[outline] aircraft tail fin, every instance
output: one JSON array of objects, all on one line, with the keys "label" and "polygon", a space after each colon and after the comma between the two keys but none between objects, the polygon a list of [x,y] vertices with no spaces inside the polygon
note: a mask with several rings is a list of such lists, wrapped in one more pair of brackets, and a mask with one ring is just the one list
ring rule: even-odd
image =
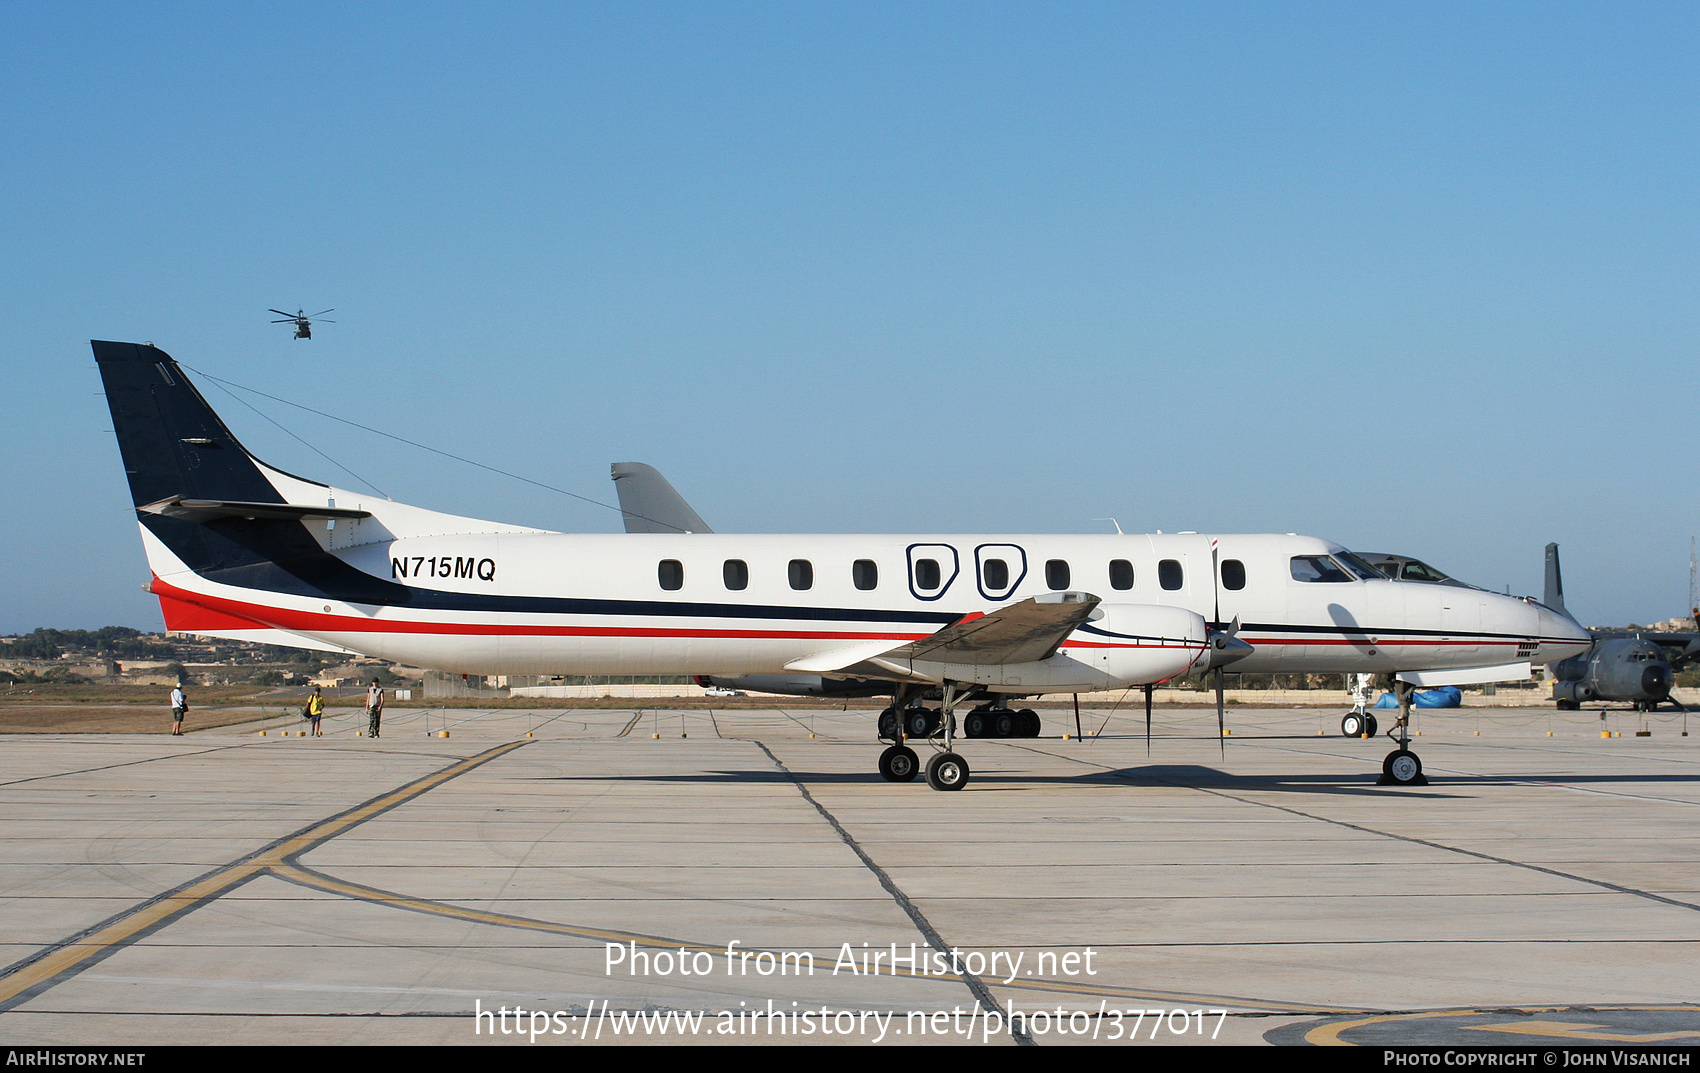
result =
[{"label": "aircraft tail fin", "polygon": [[135,507],[140,508],[172,498],[259,503],[284,503],[285,499],[169,355],[150,344],[92,341]]},{"label": "aircraft tail fin", "polygon": [[1558,543],[1548,543],[1545,550],[1545,583],[1542,603],[1548,608],[1566,616],[1571,617],[1564,604],[1558,547]]},{"label": "aircraft tail fin", "polygon": [[182,611],[196,577],[250,590],[374,601],[399,588],[392,582],[359,572],[328,553],[302,523],[308,518],[365,517],[369,512],[291,504],[274,479],[328,491],[328,486],[288,475],[255,459],[238,441],[169,354],[149,344],[92,341],[152,572],[151,590],[161,598],[169,629],[246,629],[254,623]]},{"label": "aircraft tail fin", "polygon": [[615,484],[627,533],[709,533],[714,532],[655,468],[641,463],[614,463],[611,467],[611,477]]}]

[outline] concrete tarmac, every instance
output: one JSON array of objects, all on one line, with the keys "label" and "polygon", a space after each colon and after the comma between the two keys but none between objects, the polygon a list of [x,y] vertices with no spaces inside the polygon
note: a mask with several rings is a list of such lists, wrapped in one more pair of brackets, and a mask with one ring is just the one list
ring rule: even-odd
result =
[{"label": "concrete tarmac", "polygon": [[958,794],[880,779],[871,711],[390,711],[379,741],[360,736],[364,713],[332,711],[324,738],[279,736],[301,722],[192,731],[184,737],[27,735],[0,739],[0,1044],[451,1044],[770,1043],[1207,1045],[1213,1043],[1700,1044],[1700,737],[1681,737],[1681,716],[1515,709],[1417,713],[1426,787],[1376,786],[1387,742],[1339,737],[1339,709],[1232,710],[1225,740],[1208,710],[1158,711],[1149,748],[1135,697],[1125,707],[1085,709],[1078,741],[1072,712],[1045,711],[1042,738],[959,742],[974,776]]}]

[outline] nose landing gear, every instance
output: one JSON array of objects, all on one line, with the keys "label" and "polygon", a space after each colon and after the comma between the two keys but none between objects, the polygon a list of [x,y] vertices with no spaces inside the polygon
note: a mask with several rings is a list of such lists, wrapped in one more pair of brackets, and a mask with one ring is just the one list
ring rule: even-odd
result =
[{"label": "nose landing gear", "polygon": [[1399,716],[1392,730],[1397,733],[1396,741],[1399,747],[1384,758],[1383,772],[1378,781],[1378,785],[1416,786],[1428,784],[1428,780],[1424,777],[1420,760],[1409,748],[1409,733],[1411,700],[1414,686],[1395,677],[1394,685],[1399,708]]},{"label": "nose landing gear", "polygon": [[1367,737],[1372,737],[1377,734],[1378,722],[1374,714],[1351,712],[1342,717],[1341,728],[1342,735],[1350,738]]}]

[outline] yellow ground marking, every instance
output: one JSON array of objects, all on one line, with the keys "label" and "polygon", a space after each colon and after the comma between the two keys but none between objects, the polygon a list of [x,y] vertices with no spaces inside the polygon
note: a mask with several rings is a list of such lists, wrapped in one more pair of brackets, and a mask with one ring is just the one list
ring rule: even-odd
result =
[{"label": "yellow ground marking", "polygon": [[1640,1044],[1660,1043],[1671,1040],[1700,1038],[1700,1031],[1659,1032],[1643,1033],[1598,1031],[1609,1027],[1601,1024],[1587,1024],[1572,1022],[1534,1020],[1501,1024],[1465,1026],[1475,1030],[1569,1038],[1587,1042],[1610,1042]]},{"label": "yellow ground marking", "polygon": [[[1359,1046],[1340,1038],[1343,1032],[1366,1025],[1448,1017],[1482,1016],[1490,1011],[1467,1009],[1451,1009],[1418,1013],[1385,1014],[1346,1021],[1336,1021],[1318,1026],[1305,1034],[1305,1041],[1319,1046]],[[1534,1034],[1562,1036],[1600,1041],[1615,1040],[1626,1042],[1656,1042],[1652,1035],[1628,1037],[1587,1036],[1577,1030],[1601,1027],[1570,1022],[1521,1022],[1528,1025],[1539,1024],[1564,1027],[1565,1031],[1548,1033],[1507,1026],[1463,1026],[1504,1031],[1528,1031]],[[1624,1008],[1626,1012],[1700,1012],[1700,1008],[1689,1006],[1636,1006]],[[1530,1013],[1550,1013],[1563,1011],[1567,1007],[1539,1007],[1522,1011]],[[1596,1015],[1604,1011],[1599,1007],[1591,1007],[1589,1012]],[[1698,1033],[1683,1033],[1684,1038]],[[1504,1012],[1499,1009],[1490,1012]]]},{"label": "yellow ground marking", "polygon": [[1339,1038],[1341,1033],[1350,1029],[1383,1022],[1474,1015],[1479,1011],[1467,1010],[1444,1010],[1413,1014],[1380,1015],[1349,1021],[1338,1021],[1318,1026],[1305,1034],[1306,1041],[1316,1046],[1358,1046]]},{"label": "yellow ground marking", "polygon": [[76,939],[0,979],[0,1007],[24,993],[79,968],[147,930],[195,908],[264,873],[274,871],[290,857],[339,834],[377,814],[416,797],[480,765],[528,743],[520,740],[499,746],[449,766],[348,811],[308,827],[243,860],[222,868],[182,889],[143,904],[85,936]]}]

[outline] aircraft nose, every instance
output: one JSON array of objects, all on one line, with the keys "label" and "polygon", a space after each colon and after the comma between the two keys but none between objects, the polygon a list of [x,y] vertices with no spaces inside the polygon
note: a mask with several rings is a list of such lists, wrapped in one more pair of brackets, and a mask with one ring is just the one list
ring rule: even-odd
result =
[{"label": "aircraft nose", "polygon": [[1661,699],[1668,695],[1671,681],[1669,668],[1661,664],[1654,664],[1645,668],[1642,675],[1642,689],[1650,697]]},{"label": "aircraft nose", "polygon": [[1539,627],[1541,634],[1546,637],[1587,646],[1592,643],[1592,638],[1585,628],[1567,616],[1558,614],[1541,606]]}]

